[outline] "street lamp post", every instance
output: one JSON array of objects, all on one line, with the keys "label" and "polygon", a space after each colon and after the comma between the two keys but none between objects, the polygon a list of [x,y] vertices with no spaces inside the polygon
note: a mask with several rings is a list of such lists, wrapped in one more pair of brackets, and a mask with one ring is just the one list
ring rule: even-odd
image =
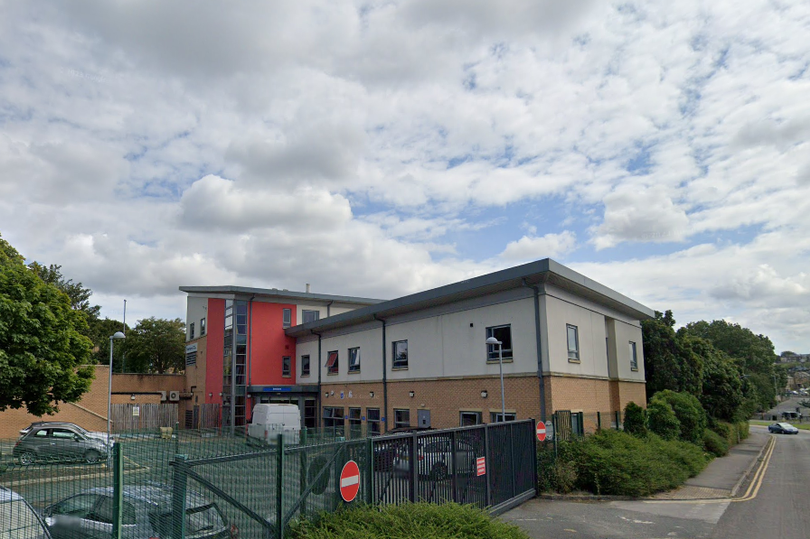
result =
[{"label": "street lamp post", "polygon": [[503,374],[502,351],[502,342],[498,340],[494,336],[487,338],[486,345],[498,345],[499,357],[500,383],[501,390],[502,412],[501,421],[505,423],[505,400],[504,387]]},{"label": "street lamp post", "polygon": [[107,444],[109,444],[111,439],[111,404],[112,382],[113,358],[114,339],[125,339],[125,334],[119,331],[113,334],[110,338],[109,380],[108,391],[107,428]]}]

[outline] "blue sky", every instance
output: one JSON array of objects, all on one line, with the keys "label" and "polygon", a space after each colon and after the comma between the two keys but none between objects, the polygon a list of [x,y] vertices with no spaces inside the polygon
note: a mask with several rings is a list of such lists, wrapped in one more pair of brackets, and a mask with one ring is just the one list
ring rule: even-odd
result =
[{"label": "blue sky", "polygon": [[679,323],[723,318],[769,336],[779,350],[810,352],[810,100],[810,3],[799,1],[578,2],[457,0],[241,2],[224,8],[217,2],[95,1],[77,3],[7,1],[0,10],[0,234],[32,261],[61,264],[66,275],[91,287],[104,315],[120,319],[127,298],[127,319],[185,316],[181,285],[228,284],[301,290],[309,282],[315,292],[391,298],[548,256],[657,310],[672,309]]}]

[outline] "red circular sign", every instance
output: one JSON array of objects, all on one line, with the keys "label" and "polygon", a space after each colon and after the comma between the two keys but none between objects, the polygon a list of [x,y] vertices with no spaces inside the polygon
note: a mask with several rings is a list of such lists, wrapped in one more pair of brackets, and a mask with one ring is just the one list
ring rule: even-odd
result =
[{"label": "red circular sign", "polygon": [[350,459],[344,466],[340,475],[340,494],[344,501],[349,502],[353,501],[357,495],[360,487],[360,472],[357,463]]},{"label": "red circular sign", "polygon": [[536,429],[537,438],[540,442],[545,441],[546,437],[546,428],[544,422],[540,421],[538,421]]}]

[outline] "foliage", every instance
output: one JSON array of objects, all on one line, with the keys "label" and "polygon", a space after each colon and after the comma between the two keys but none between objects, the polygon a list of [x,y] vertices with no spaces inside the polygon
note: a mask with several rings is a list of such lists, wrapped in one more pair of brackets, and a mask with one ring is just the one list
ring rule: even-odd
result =
[{"label": "foliage", "polygon": [[750,433],[750,426],[748,421],[742,421],[735,423],[737,430],[739,440],[747,439]]},{"label": "foliage", "polygon": [[711,430],[705,429],[703,435],[703,446],[706,451],[717,457],[725,456],[728,452],[729,448],[729,444],[727,440],[719,434]]},{"label": "foliage", "polygon": [[665,440],[676,440],[680,435],[680,423],[672,407],[667,401],[660,400],[650,402],[647,409],[648,423],[649,430]]},{"label": "foliage", "polygon": [[185,353],[185,325],[180,319],[168,320],[151,317],[141,320],[128,334],[120,347],[126,352],[127,372],[153,373],[158,374],[183,371],[184,367]]},{"label": "foliage", "polygon": [[704,408],[711,416],[720,420],[731,421],[748,416],[744,408],[745,399],[741,374],[738,368],[726,354],[716,349],[707,341],[698,337],[685,336],[692,341],[693,348],[704,358],[704,374],[702,384],[702,390],[699,399]]},{"label": "foliage", "polygon": [[656,311],[654,319],[642,321],[642,328],[647,395],[648,399],[657,392],[668,389],[679,392],[688,392],[696,395],[700,394],[703,368],[701,356],[693,351],[685,338],[674,331],[675,320],[670,309],[663,313]]},{"label": "foliage", "polygon": [[554,491],[560,493],[570,493],[574,489],[578,476],[576,464],[567,454],[568,442],[559,442],[557,457],[551,444],[537,444],[538,488],[540,492]]},{"label": "foliage", "polygon": [[91,343],[82,333],[86,328],[86,320],[82,314],[72,309],[70,298],[55,285],[43,281],[36,272],[25,266],[23,257],[7,242],[0,237],[0,410],[25,408],[31,413],[38,416],[58,411],[59,402],[77,402],[89,388],[93,375],[93,368],[80,368],[89,358]]},{"label": "foliage", "polygon": [[704,468],[707,461],[702,449],[692,444],[676,441],[666,441],[653,434],[640,438],[621,431],[601,430],[595,434],[569,442],[568,457],[575,462],[578,470],[577,487],[598,494],[642,496],[677,487]]},{"label": "foliage", "polygon": [[390,539],[436,539],[452,537],[471,539],[527,539],[526,534],[520,528],[491,517],[487,512],[468,505],[446,504],[411,503],[399,505],[390,505],[381,507],[369,506],[359,506],[347,510],[332,512],[323,512],[315,520],[302,520],[291,525],[289,536],[293,539],[331,539],[384,537]]},{"label": "foliage", "polygon": [[640,406],[633,402],[629,402],[625,408],[624,413],[624,431],[637,436],[645,436],[647,433],[647,418],[646,411]]},{"label": "foliage", "polygon": [[47,268],[37,262],[32,262],[28,267],[33,271],[45,282],[54,285],[62,291],[70,298],[71,306],[74,310],[82,311],[90,318],[97,318],[101,307],[99,305],[91,306],[89,300],[92,293],[91,289],[84,288],[81,282],[76,283],[71,279],[66,279],[61,272],[61,265],[51,264]]},{"label": "foliage", "polygon": [[679,393],[668,390],[664,390],[654,395],[651,402],[658,400],[666,402],[671,406],[680,424],[680,439],[684,441],[700,444],[702,442],[703,434],[707,424],[707,418],[706,413],[699,401],[695,396],[685,393]]},{"label": "foliage", "polygon": [[[101,364],[108,364],[109,360],[109,337],[119,331],[123,331],[129,338],[130,334],[130,328],[124,328],[122,322],[107,318],[102,319],[96,319],[91,325],[90,336],[95,345],[93,353],[94,363]],[[114,344],[114,372],[124,372],[122,361],[124,353],[124,345],[119,341]],[[133,372],[128,365],[126,371]]]},{"label": "foliage", "polygon": [[810,399],[805,399],[798,402],[799,406],[807,408],[810,408]]}]

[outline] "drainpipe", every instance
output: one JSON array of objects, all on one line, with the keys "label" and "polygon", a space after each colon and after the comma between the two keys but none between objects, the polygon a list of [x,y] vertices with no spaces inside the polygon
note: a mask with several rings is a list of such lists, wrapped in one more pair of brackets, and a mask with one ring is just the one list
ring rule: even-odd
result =
[{"label": "drainpipe", "polygon": [[[247,357],[248,367],[247,383],[246,392],[246,398],[247,396],[247,387],[250,387],[252,383],[252,304],[256,296],[257,295],[253,294],[249,301],[249,309],[248,332],[248,347],[247,351],[248,355]],[[251,409],[251,417],[252,415],[252,407]]]},{"label": "drainpipe", "polygon": [[542,351],[541,330],[539,296],[540,291],[538,286],[529,284],[524,277],[523,282],[524,286],[531,288],[533,291],[535,323],[537,358],[538,369],[537,373],[539,381],[540,420],[546,422],[546,404],[543,372],[542,357]]},{"label": "drainpipe", "polygon": [[320,425],[321,415],[322,383],[321,379],[322,375],[321,370],[321,350],[322,344],[321,333],[315,332],[314,330],[310,330],[312,334],[318,335],[318,357],[317,361],[318,367],[318,391],[317,400],[316,421],[316,425]]},{"label": "drainpipe", "polygon": [[331,305],[335,302],[332,300],[327,303],[327,316],[328,318],[331,314]]},{"label": "drainpipe", "polygon": [[374,318],[382,323],[382,353],[383,387],[384,408],[383,412],[384,426],[384,432],[388,433],[388,392],[387,381],[386,348],[386,323],[385,319],[378,318],[377,314],[373,314]]}]

